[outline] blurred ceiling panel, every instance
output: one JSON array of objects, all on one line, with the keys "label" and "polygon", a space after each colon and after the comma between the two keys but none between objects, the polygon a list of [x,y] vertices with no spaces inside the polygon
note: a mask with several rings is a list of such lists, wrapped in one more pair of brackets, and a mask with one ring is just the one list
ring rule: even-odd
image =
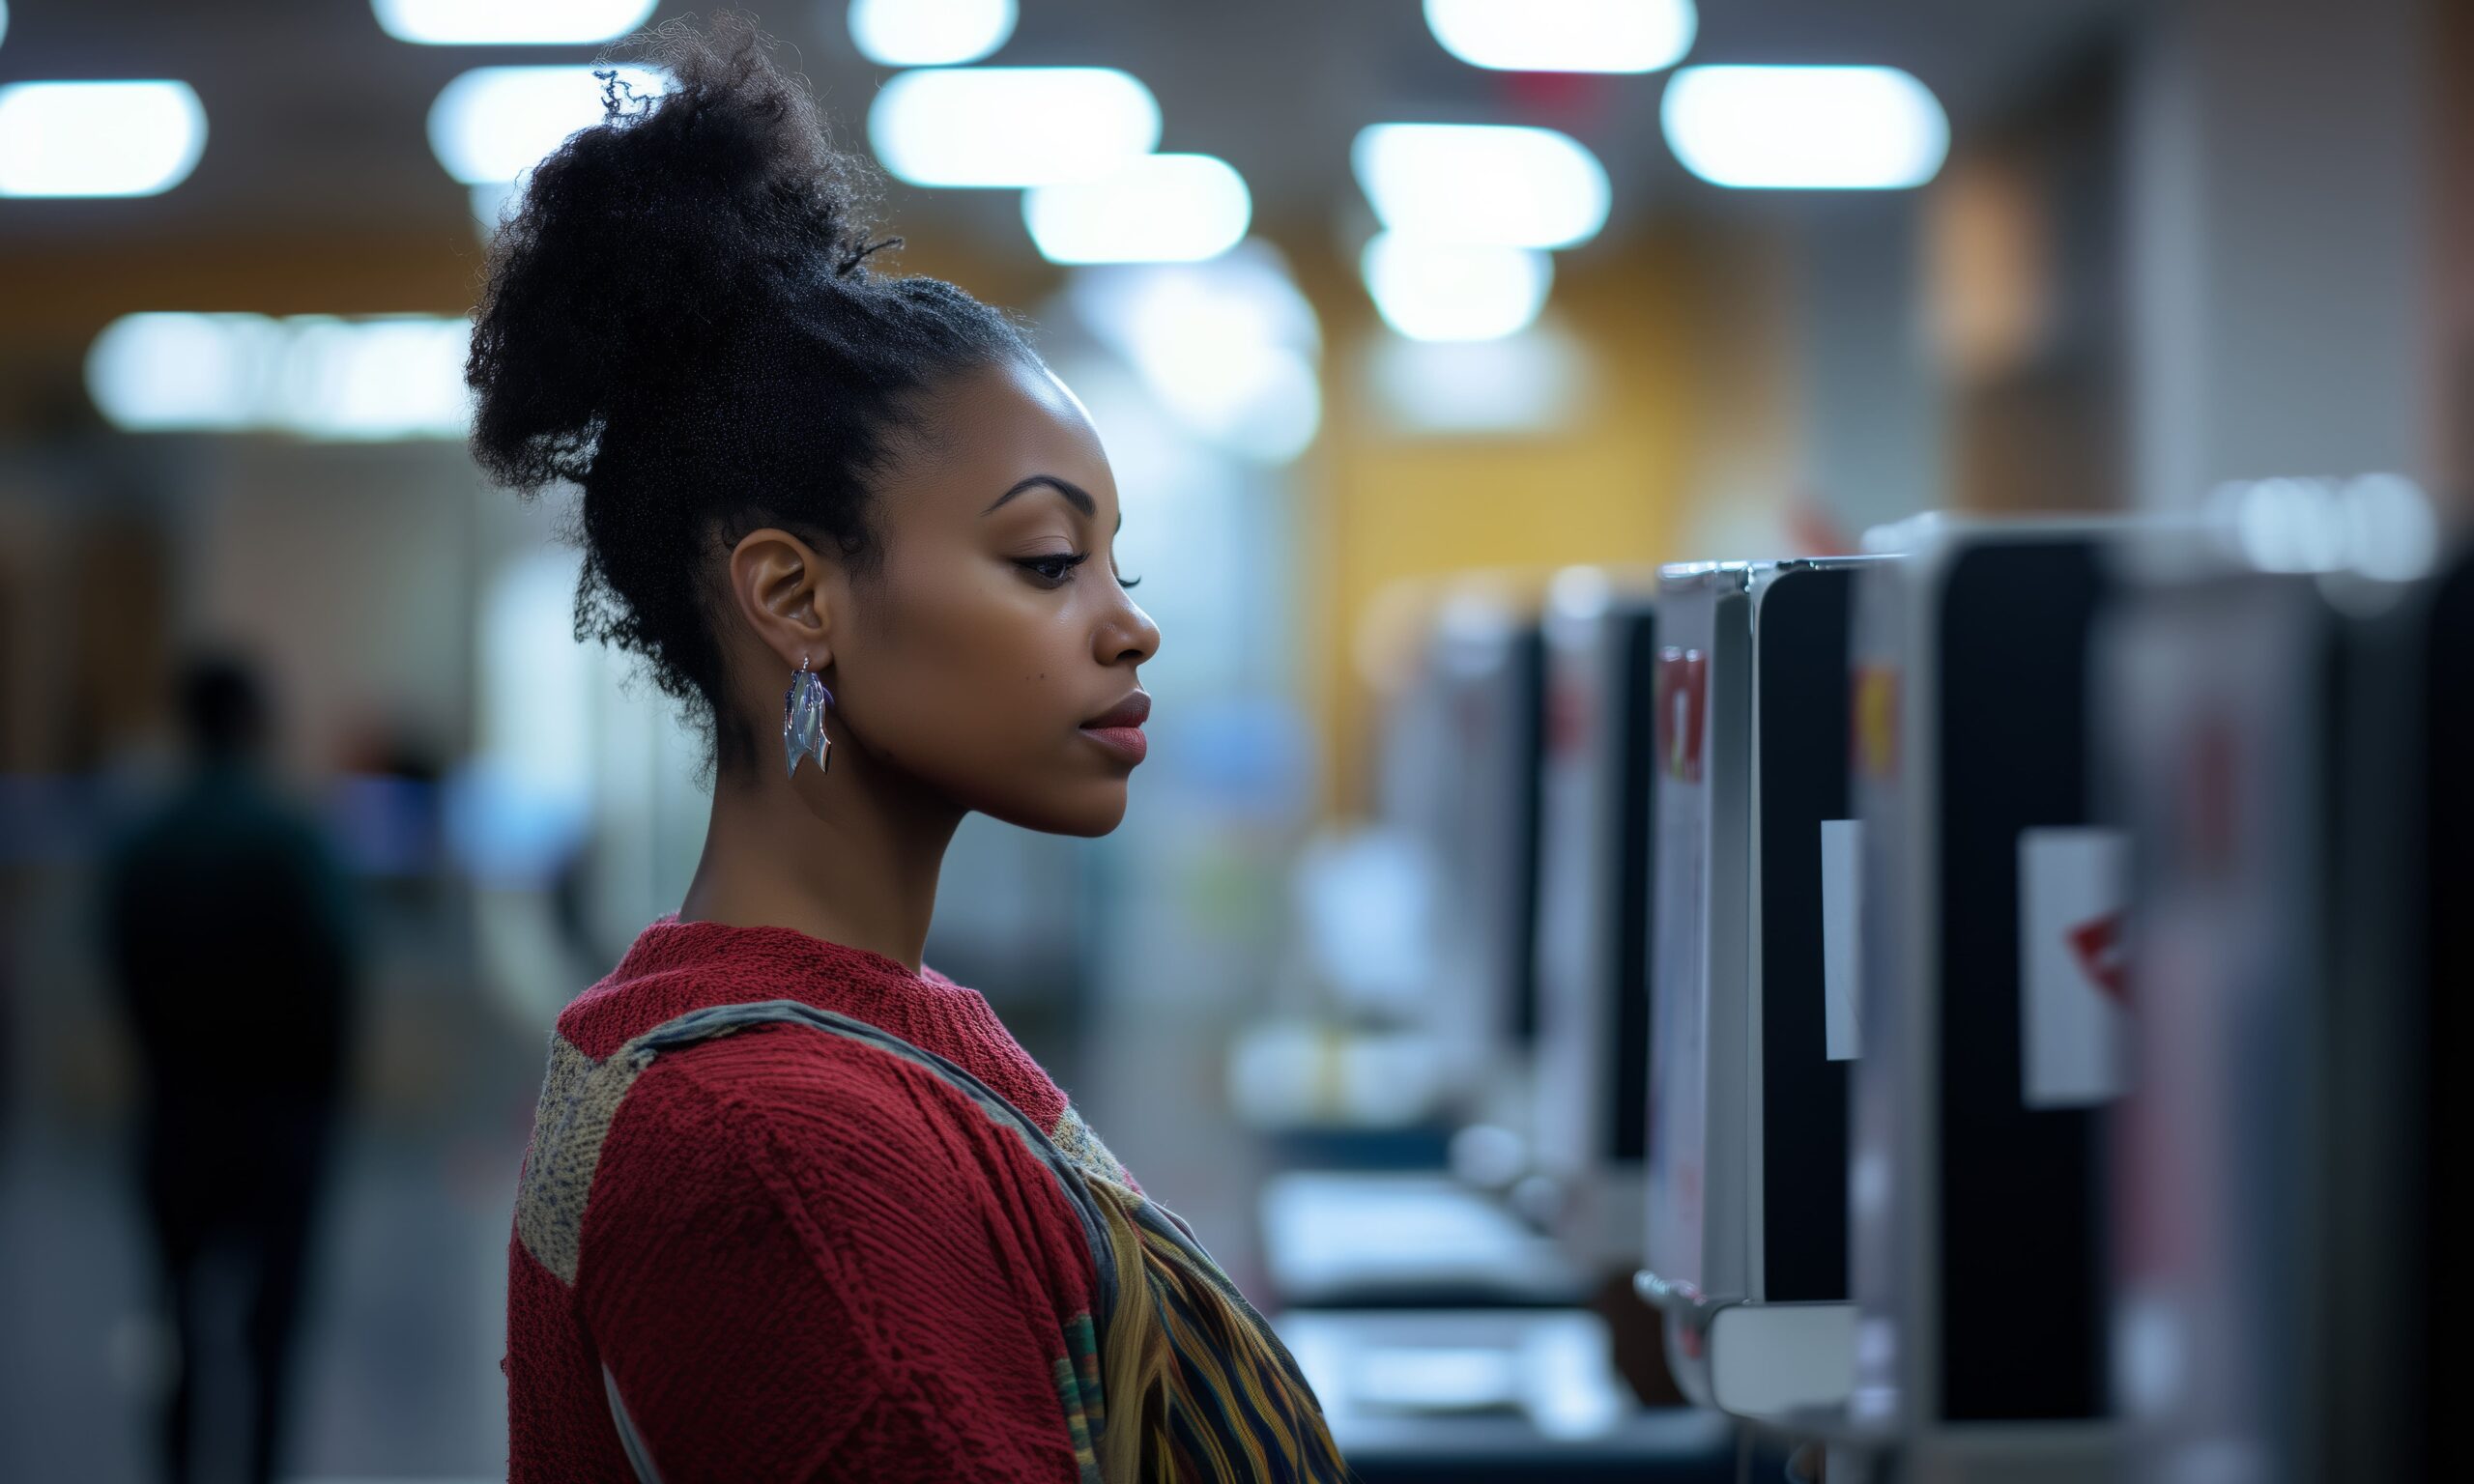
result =
[{"label": "blurred ceiling panel", "polygon": [[[470,243],[468,197],[433,158],[423,129],[430,103],[452,77],[476,65],[592,60],[598,47],[415,46],[388,39],[366,5],[345,0],[21,0],[0,55],[0,79],[177,77],[194,86],[210,118],[206,153],[188,181],[161,197],[135,200],[0,202],[0,246],[61,245],[100,234],[245,238],[297,230],[316,235],[443,234]],[[1388,120],[1541,123],[1578,137],[1604,160],[1615,186],[1611,233],[1675,203],[1714,200],[1668,156],[1656,120],[1663,76],[1495,73],[1457,63],[1430,37],[1415,0],[1256,0],[1235,6],[1193,0],[1025,0],[1015,35],[989,60],[1007,65],[1108,65],[1135,72],[1165,103],[1164,151],[1210,153],[1234,164],[1252,188],[1258,222],[1303,229],[1364,211],[1348,169],[1349,142],[1365,125]],[[1705,0],[1690,62],[1883,63],[1915,73],[1942,100],[1960,132],[2097,43],[2135,0]],[[857,145],[867,101],[887,72],[856,54],[839,0],[753,7],[768,28],[790,45],[848,141]],[[887,188],[885,215],[916,233],[961,233],[1032,259],[1014,192]],[[664,3],[657,21],[688,9]]]}]

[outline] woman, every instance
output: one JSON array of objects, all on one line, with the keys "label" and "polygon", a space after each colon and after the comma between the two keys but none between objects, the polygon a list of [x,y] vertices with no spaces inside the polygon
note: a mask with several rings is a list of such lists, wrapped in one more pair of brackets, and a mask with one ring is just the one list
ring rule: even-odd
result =
[{"label": "woman", "polygon": [[1161,641],[1110,560],[1119,497],[1088,417],[1004,317],[944,282],[884,274],[857,214],[856,167],[828,149],[811,100],[743,24],[656,38],[670,91],[647,100],[611,84],[608,117],[544,160],[494,243],[470,359],[478,462],[527,495],[561,479],[582,488],[579,631],[630,648],[708,730],[715,787],[706,849],[680,909],[648,925],[614,971],[561,1014],[519,1190],[509,1293],[510,1476],[516,1479],[1324,1479],[1343,1474],[1313,1398],[1280,1344],[1178,1221],[1149,1202],[978,996],[921,964],[941,855],[970,810],[1043,831],[1099,836],[1120,821],[1149,703],[1136,676]]}]

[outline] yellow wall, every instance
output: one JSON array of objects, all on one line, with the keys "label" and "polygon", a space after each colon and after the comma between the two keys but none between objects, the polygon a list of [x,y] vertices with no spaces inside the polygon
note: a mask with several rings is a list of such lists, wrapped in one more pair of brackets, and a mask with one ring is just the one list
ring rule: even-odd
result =
[{"label": "yellow wall", "polygon": [[1677,240],[1650,239],[1599,247],[1559,261],[1547,314],[1586,347],[1590,388],[1574,418],[1561,430],[1531,437],[1410,437],[1387,431],[1367,402],[1362,364],[1371,337],[1387,334],[1348,265],[1334,260],[1299,262],[1300,276],[1322,316],[1327,337],[1324,429],[1301,472],[1299,531],[1310,590],[1300,638],[1325,747],[1324,810],[1344,816],[1364,810],[1374,698],[1352,659],[1352,643],[1373,599],[1394,583],[1472,568],[1510,568],[1537,579],[1567,563],[1646,563],[1675,556],[1696,461],[1693,367],[1695,254]]}]

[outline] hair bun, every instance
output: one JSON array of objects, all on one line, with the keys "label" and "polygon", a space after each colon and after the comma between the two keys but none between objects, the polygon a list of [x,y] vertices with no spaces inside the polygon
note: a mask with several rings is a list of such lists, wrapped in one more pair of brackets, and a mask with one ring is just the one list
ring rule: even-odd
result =
[{"label": "hair bun", "polygon": [[705,31],[675,21],[638,39],[628,47],[667,73],[667,89],[646,98],[604,72],[605,121],[572,136],[534,169],[518,206],[492,242],[465,376],[476,398],[472,450],[494,479],[529,492],[557,479],[583,479],[613,409],[695,364],[750,316],[781,308],[786,288],[865,271],[867,167],[833,148],[803,80],[776,66],[770,42],[746,17],[724,15]]}]

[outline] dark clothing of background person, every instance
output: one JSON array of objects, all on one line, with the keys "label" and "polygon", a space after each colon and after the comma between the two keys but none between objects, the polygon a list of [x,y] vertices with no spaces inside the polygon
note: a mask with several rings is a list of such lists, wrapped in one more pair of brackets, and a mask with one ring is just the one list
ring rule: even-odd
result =
[{"label": "dark clothing of background person", "polygon": [[126,836],[107,863],[103,907],[110,963],[138,1044],[145,1090],[138,1166],[178,1336],[180,1372],[160,1423],[166,1476],[177,1483],[192,1473],[199,1365],[229,1347],[200,1333],[200,1276],[227,1253],[245,1285],[245,1347],[250,1372],[246,1440],[252,1480],[272,1479],[280,1441],[307,1249],[348,1061],[352,951],[343,879],[315,828],[243,761],[211,758],[181,791]]}]

